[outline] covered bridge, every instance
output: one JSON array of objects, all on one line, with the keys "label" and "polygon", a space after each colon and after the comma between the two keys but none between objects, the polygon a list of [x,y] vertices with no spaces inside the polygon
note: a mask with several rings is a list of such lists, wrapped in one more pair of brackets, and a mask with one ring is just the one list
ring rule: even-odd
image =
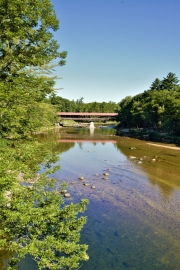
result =
[{"label": "covered bridge", "polygon": [[58,112],[59,117],[60,115],[61,120],[67,120],[84,121],[101,121],[116,120],[118,113],[105,113],[87,112]]}]

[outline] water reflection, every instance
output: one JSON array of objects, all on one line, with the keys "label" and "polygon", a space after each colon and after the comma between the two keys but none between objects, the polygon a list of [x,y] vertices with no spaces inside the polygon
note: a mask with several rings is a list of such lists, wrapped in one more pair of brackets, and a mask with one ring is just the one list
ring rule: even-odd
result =
[{"label": "water reflection", "polygon": [[[173,191],[180,188],[180,166],[179,168],[180,160],[180,151],[174,149],[162,148],[148,145],[145,141],[141,141],[133,139],[124,138],[119,140],[116,146],[120,151],[128,157],[133,156],[137,157],[130,161],[138,167],[148,175],[149,182],[154,186],[158,186],[164,196],[168,196],[172,194]],[[141,159],[142,163],[138,164]]]},{"label": "water reflection", "polygon": [[[48,139],[58,141],[55,151],[61,153],[59,162],[61,169],[54,175],[57,179],[59,185],[63,180],[69,183],[68,191],[72,195],[66,202],[77,202],[82,198],[90,198],[90,204],[86,213],[88,217],[88,221],[83,230],[81,241],[89,245],[89,250],[90,260],[82,265],[81,270],[112,270],[120,269],[153,270],[179,269],[180,261],[179,255],[180,249],[180,217],[179,213],[180,203],[180,195],[179,191],[180,181],[180,169],[178,165],[180,161],[180,153],[172,152],[168,149],[162,149],[147,145],[146,142],[122,137],[115,137],[115,130],[103,129],[94,129],[93,137],[88,129],[63,129],[53,138],[52,134]],[[21,270],[30,269],[35,270],[29,261],[30,268],[21,266]],[[82,174],[86,180],[81,181],[78,179]],[[151,161],[156,155],[159,161]],[[84,186],[87,182],[91,186]],[[131,159],[130,156],[135,156],[135,159]],[[108,176],[104,177],[105,172]],[[94,185],[95,189],[90,188]],[[142,163],[138,163],[142,159]]]}]

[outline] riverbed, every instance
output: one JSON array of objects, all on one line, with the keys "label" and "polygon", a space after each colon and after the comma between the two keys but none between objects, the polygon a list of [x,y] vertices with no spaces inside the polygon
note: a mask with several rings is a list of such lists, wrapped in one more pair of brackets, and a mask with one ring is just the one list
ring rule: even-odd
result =
[{"label": "riverbed", "polygon": [[[180,158],[180,153],[179,148],[171,149],[150,144],[151,142],[142,141],[125,137],[116,136],[116,132],[113,128],[103,128],[90,129],[88,128],[62,128],[54,134],[46,135],[39,135],[38,139],[42,141],[53,140],[59,141],[56,151],[59,152],[60,159],[58,163],[62,168],[52,176],[56,177],[58,186],[65,181],[68,183],[68,191],[72,197],[65,199],[65,203],[77,202],[82,198],[88,198],[90,203],[85,214],[88,218],[87,223],[83,229],[82,233],[81,242],[89,245],[88,253],[90,257],[89,261],[82,263],[81,270],[119,270],[123,269],[152,270],[180,269]],[[27,257],[20,265],[20,270],[35,270],[36,268],[31,259]],[[178,147],[175,145],[165,145],[163,146]],[[81,176],[85,180],[79,180]]]}]

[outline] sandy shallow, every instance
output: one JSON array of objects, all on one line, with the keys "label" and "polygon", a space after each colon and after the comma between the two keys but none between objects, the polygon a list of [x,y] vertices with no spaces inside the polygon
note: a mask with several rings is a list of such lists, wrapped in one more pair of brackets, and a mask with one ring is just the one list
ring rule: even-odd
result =
[{"label": "sandy shallow", "polygon": [[151,143],[147,143],[148,145],[152,145],[157,147],[168,148],[169,149],[180,150],[180,147],[169,146],[165,145],[155,144]]}]

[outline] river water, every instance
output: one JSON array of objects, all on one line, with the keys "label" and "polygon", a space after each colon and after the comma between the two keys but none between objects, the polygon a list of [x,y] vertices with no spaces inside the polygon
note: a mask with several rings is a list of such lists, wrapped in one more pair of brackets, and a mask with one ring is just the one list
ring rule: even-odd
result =
[{"label": "river water", "polygon": [[[115,135],[115,130],[107,128],[95,128],[94,130],[78,128],[63,128],[53,135],[42,135],[38,138],[42,141],[51,140],[58,140],[58,146],[56,150],[60,153],[60,170],[54,175],[57,179],[58,186],[65,181],[68,183],[68,191],[72,196],[64,201],[68,202],[77,202],[82,198],[88,198],[90,203],[85,214],[88,218],[87,223],[82,231],[81,242],[89,245],[88,253],[90,260],[82,263],[81,270],[122,270],[120,269],[153,270],[180,269],[180,155],[180,151],[176,149],[172,149],[151,145],[146,141],[142,141],[125,137],[119,137]],[[20,270],[35,270],[36,268],[31,259],[27,257],[20,265]],[[78,180],[82,175],[85,180]],[[84,183],[89,183],[89,186],[85,186]],[[110,175],[104,177],[105,173]],[[95,186],[94,190],[91,186]]]}]

